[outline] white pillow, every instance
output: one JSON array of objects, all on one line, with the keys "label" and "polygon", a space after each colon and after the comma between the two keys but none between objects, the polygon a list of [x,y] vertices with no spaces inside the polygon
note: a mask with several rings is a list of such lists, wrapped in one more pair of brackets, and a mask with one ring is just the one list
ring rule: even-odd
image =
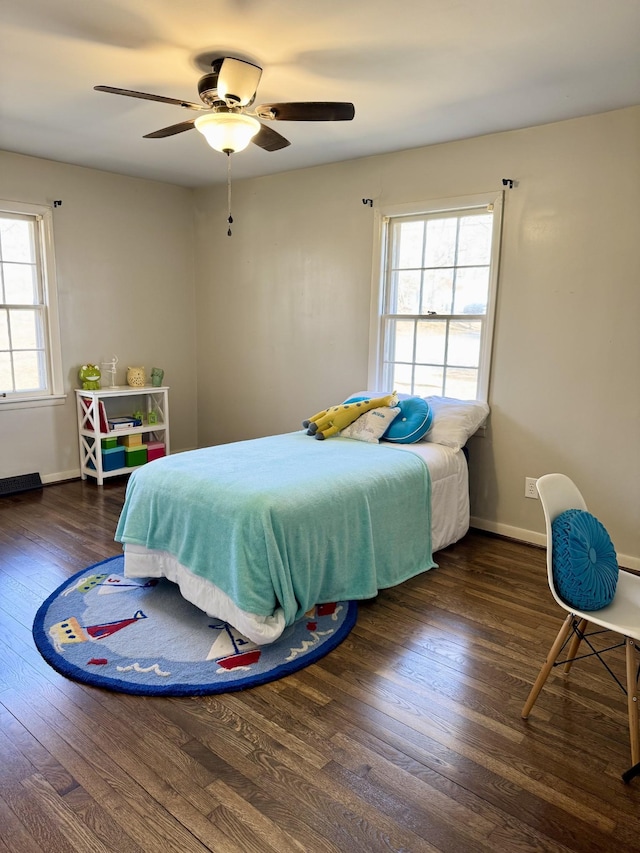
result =
[{"label": "white pillow", "polygon": [[459,450],[465,445],[469,437],[473,435],[486,419],[490,411],[489,407],[485,402],[474,400],[460,400],[453,398],[434,396],[424,397],[433,412],[433,422],[431,427],[424,437],[423,441],[435,443]]},{"label": "white pillow", "polygon": [[401,411],[399,407],[392,407],[385,406],[379,408],[373,409],[360,415],[355,421],[340,432],[341,436],[362,441],[373,443],[379,443],[379,439],[384,433],[388,427]]}]

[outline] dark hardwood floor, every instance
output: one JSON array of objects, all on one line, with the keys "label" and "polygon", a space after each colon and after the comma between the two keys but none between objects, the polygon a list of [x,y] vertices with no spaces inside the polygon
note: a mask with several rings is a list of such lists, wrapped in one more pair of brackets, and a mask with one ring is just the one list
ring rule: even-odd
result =
[{"label": "dark hardwood floor", "polygon": [[[526,723],[519,713],[563,616],[546,587],[545,551],[476,532],[435,557],[440,567],[361,604],[356,627],[342,645],[314,665],[285,679],[239,693],[200,698],[156,699],[115,694],[68,681],[43,662],[31,639],[32,620],[41,601],[71,574],[120,551],[113,538],[125,485],[119,478],[98,489],[92,482],[70,482],[0,499],[0,851],[51,853],[246,851],[282,853],[480,851],[640,851],[640,778],[625,787],[620,774],[630,766],[625,697],[595,660],[577,663],[568,677],[554,672]],[[624,673],[624,651],[618,650],[614,666]]]}]

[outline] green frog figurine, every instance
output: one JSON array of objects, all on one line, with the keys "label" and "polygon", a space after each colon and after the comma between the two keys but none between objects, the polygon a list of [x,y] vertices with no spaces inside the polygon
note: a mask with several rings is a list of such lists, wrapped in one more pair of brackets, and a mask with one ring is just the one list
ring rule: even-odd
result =
[{"label": "green frog figurine", "polygon": [[99,390],[101,387],[101,371],[99,367],[93,364],[86,364],[81,366],[78,372],[79,381],[83,390]]}]

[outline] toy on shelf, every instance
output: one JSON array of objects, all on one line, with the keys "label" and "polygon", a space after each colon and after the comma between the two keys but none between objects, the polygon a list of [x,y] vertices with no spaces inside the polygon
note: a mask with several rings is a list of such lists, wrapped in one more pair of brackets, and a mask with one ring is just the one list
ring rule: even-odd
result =
[{"label": "toy on shelf", "polygon": [[164,370],[159,368],[153,367],[151,371],[151,382],[152,386],[157,387],[161,387],[164,375]]},{"label": "toy on shelf", "polygon": [[100,368],[93,364],[85,364],[80,367],[78,373],[79,380],[83,390],[99,390],[101,387],[101,373]]},{"label": "toy on shelf", "polygon": [[103,367],[105,373],[110,373],[110,378],[109,387],[115,387],[115,382],[116,366],[118,362],[118,358],[114,355],[113,359],[110,361],[105,361],[101,363],[102,369]]},{"label": "toy on shelf", "polygon": [[126,376],[128,385],[132,387],[141,387],[145,385],[145,367],[128,367]]}]

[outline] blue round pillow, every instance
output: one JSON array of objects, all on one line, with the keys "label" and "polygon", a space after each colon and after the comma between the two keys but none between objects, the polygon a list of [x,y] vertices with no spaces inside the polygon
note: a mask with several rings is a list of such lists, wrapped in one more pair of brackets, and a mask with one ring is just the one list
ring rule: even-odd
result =
[{"label": "blue round pillow", "polygon": [[616,553],[608,533],[600,521],[587,511],[571,508],[560,514],[552,523],[552,569],[554,581],[558,594],[567,604],[580,610],[589,611],[598,610],[611,603],[615,595],[619,570]]},{"label": "blue round pillow", "polygon": [[426,400],[420,397],[411,397],[399,401],[400,413],[382,436],[382,440],[397,443],[415,443],[421,440],[430,429],[433,419],[433,413]]}]

